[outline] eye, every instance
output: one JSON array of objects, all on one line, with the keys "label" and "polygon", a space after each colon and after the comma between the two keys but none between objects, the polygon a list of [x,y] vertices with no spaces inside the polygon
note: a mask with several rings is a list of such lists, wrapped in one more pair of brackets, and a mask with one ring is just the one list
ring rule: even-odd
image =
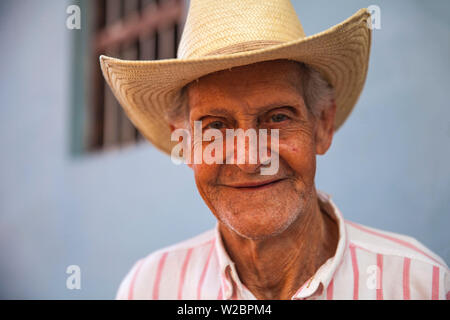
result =
[{"label": "eye", "polygon": [[275,114],[271,116],[270,120],[273,122],[282,122],[287,120],[290,118],[287,115],[280,113],[276,114]]},{"label": "eye", "polygon": [[221,121],[214,121],[210,123],[206,126],[206,128],[211,129],[219,129],[219,130],[224,128],[225,126],[225,124]]}]

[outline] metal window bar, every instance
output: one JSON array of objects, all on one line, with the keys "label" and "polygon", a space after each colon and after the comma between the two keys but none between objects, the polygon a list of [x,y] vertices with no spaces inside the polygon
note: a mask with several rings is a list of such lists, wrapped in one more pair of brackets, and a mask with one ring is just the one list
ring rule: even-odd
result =
[{"label": "metal window bar", "polygon": [[93,62],[94,67],[92,79],[92,106],[90,116],[89,138],[88,149],[94,150],[115,148],[134,143],[144,139],[127,117],[115,98],[110,89],[104,81],[98,66],[98,55],[104,54],[125,59],[153,60],[171,58],[175,57],[183,23],[185,5],[184,0],[97,0],[96,4],[95,27],[95,36],[93,40]]}]

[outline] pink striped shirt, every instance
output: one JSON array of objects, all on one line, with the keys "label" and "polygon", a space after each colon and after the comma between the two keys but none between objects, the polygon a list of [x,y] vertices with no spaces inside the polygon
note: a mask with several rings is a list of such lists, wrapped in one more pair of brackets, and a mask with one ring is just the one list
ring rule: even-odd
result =
[{"label": "pink striped shirt", "polygon": [[[450,299],[450,276],[448,267],[442,259],[413,238],[398,234],[379,230],[344,220],[339,210],[327,194],[318,190],[319,203],[339,225],[339,240],[335,255],[326,261],[309,280],[304,283],[291,298],[294,299],[422,299]],[[240,280],[234,264],[226,252],[217,227],[193,238],[155,252],[136,262],[122,282],[117,293],[116,299],[242,299],[251,300],[256,298]]]}]

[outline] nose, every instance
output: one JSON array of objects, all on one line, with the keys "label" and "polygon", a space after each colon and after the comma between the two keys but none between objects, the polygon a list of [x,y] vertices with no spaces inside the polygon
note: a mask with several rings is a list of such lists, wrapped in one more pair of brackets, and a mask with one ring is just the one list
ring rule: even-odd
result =
[{"label": "nose", "polygon": [[261,166],[265,164],[261,162],[259,150],[259,136],[257,130],[250,128],[242,129],[232,141],[233,145],[232,150],[234,151],[232,155],[234,159],[233,163],[241,170],[246,173],[250,174],[259,172],[261,167]]}]

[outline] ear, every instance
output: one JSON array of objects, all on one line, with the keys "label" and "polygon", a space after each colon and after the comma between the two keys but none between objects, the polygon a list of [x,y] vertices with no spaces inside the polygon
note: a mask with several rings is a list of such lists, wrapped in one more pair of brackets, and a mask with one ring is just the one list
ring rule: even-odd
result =
[{"label": "ear", "polygon": [[322,155],[325,154],[331,145],[334,132],[334,126],[336,110],[336,105],[334,99],[332,99],[329,106],[325,107],[321,112],[321,114],[317,117],[316,122],[315,134],[316,144],[316,154]]}]

